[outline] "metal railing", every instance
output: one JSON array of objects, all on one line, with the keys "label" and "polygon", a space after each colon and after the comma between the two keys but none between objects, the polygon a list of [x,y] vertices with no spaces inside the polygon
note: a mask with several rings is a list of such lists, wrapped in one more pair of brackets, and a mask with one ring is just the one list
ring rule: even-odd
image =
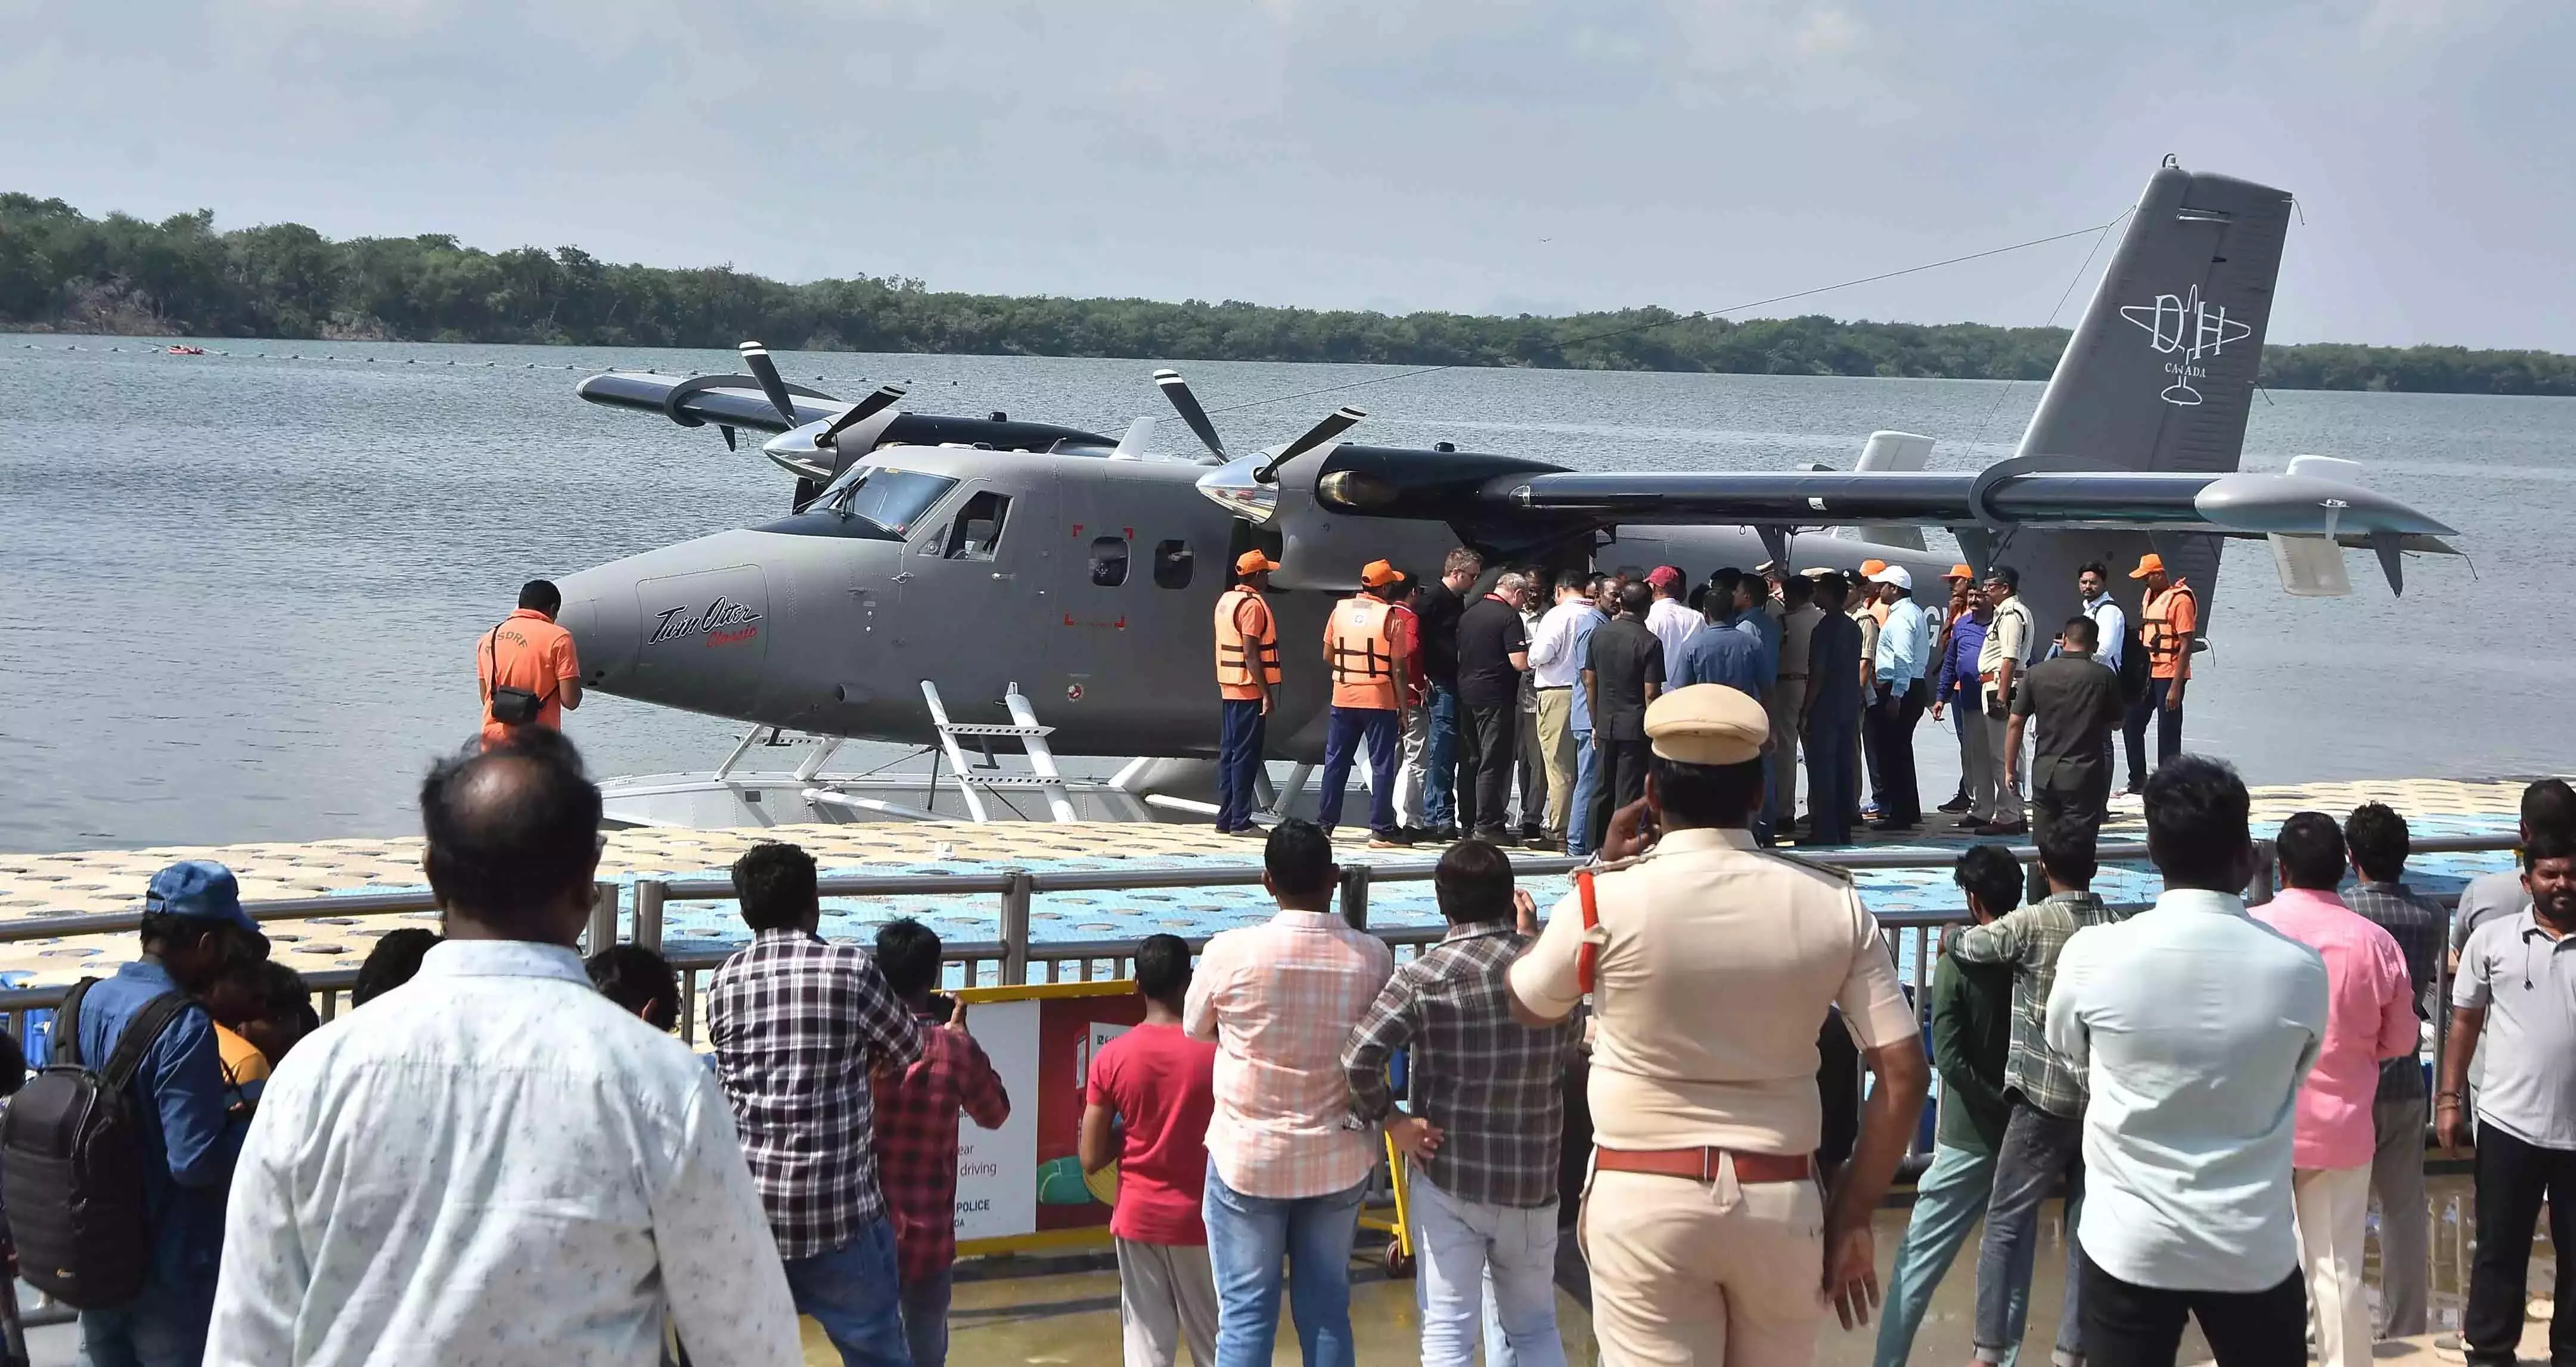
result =
[{"label": "metal railing", "polygon": [[[1033,870],[1014,868],[962,875],[833,875],[818,880],[818,892],[827,898],[946,897],[995,899],[995,936],[990,940],[950,941],[944,947],[944,964],[966,985],[990,980],[1005,985],[1122,979],[1131,973],[1135,942],[1122,940],[1036,942],[1032,936],[1032,903],[1037,894],[1257,886],[1263,877],[1259,865],[1209,867],[1159,866],[1134,869]],[[668,903],[735,900],[729,877],[701,876],[598,883],[584,947],[612,944],[631,909],[631,941],[660,951]],[[272,900],[244,904],[256,921],[321,920],[428,913],[437,907],[427,890]],[[1891,912],[1877,917],[1895,963],[1909,968],[1906,985],[1919,1011],[1927,1008],[1939,932],[1966,921],[1964,912]],[[1416,862],[1347,865],[1343,870],[1338,906],[1352,927],[1367,930],[1372,886],[1430,880],[1437,864]],[[0,923],[0,943],[134,931],[141,923],[140,910],[36,918]],[[1948,868],[1956,851],[1848,849],[1800,856],[1851,872]],[[731,949],[701,949],[668,956],[681,981],[681,1035],[697,1042],[704,977],[727,958]],[[32,1018],[59,1005],[67,986],[0,989],[0,1016],[24,1045]],[[357,974],[337,968],[304,975],[323,1019],[335,1017]],[[2515,847],[2510,837],[2427,839],[2413,845],[2415,855],[2501,852]],[[1441,938],[1443,926],[1375,928],[1402,960]],[[1515,873],[1536,877],[1569,873],[1587,861],[1564,857],[1515,858]],[[2143,842],[2100,845],[2096,856],[2104,865],[2145,861]],[[2258,902],[2270,897],[2270,845],[2261,841],[2261,870],[2247,895]],[[2437,1011],[2433,1061],[2437,1078],[2447,1033],[2447,1012]],[[2437,955],[2437,1001],[2448,1000],[2448,960]],[[2027,866],[2037,855],[2025,845],[2010,851]],[[1184,937],[1196,953],[1207,938]]]},{"label": "metal railing", "polygon": [[[995,936],[988,940],[950,942],[945,961],[971,985],[989,976],[1003,985],[1119,978],[1133,961],[1131,941],[1034,941],[1032,903],[1037,894],[1258,886],[1263,874],[1258,864],[1241,866],[1058,870],[1011,869],[960,875],[836,875],[819,879],[818,891],[827,898],[944,897],[995,899]],[[732,901],[736,895],[728,877],[701,876],[598,883],[584,944],[598,947],[616,940],[621,923],[631,924],[631,941],[660,951],[669,902]],[[254,921],[321,920],[430,913],[438,909],[430,892],[419,890],[260,901],[243,905]],[[1929,985],[1933,931],[1964,921],[1964,913],[1891,913],[1878,917],[1899,963],[1909,963],[1918,1000]],[[0,921],[0,943],[131,932],[142,923],[140,909]],[[1375,885],[1430,880],[1434,862],[1355,864],[1344,868],[1339,905],[1353,927],[1370,930],[1369,891]],[[1954,851],[1852,849],[1800,855],[1805,859],[1854,872],[1946,868],[1957,858]],[[23,1039],[25,1014],[58,1005],[65,987],[0,989],[0,1010]],[[2416,855],[2500,852],[2514,847],[2511,837],[2424,839],[2413,846]],[[324,1018],[333,1016],[355,975],[347,969],[306,974]],[[1538,877],[1569,873],[1586,861],[1563,857],[1515,858],[1516,873]],[[1377,931],[1402,953],[1439,937],[1439,926]],[[2140,862],[2148,856],[2142,842],[2101,845],[2097,856],[2103,864]],[[721,963],[724,951],[703,951],[673,955],[673,966],[688,976]],[[2250,896],[2269,898],[2269,843]],[[2010,851],[2026,865],[2037,857],[2028,846]]]}]

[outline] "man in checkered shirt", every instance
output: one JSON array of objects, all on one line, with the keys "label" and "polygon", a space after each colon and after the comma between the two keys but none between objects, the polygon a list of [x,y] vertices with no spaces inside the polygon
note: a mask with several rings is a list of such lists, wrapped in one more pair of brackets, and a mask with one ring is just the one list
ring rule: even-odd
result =
[{"label": "man in checkered shirt", "polygon": [[[2375,1144],[2370,1185],[2380,1204],[2381,1294],[2390,1338],[2429,1332],[2430,1219],[2424,1176],[2426,1085],[2420,1057],[2412,1054],[2383,1061],[2373,1109]],[[2406,963],[2420,1021],[2428,1021],[2438,1007],[2437,976],[2449,915],[2443,908],[2412,890],[2403,879],[2412,835],[2404,818],[2382,803],[2369,803],[2355,809],[2345,823],[2344,836],[2359,883],[2342,894],[2349,909],[2386,929],[2398,943]]]},{"label": "man in checkered shirt", "polygon": [[908,1066],[924,1052],[920,1029],[867,955],[857,947],[823,942],[814,861],[796,846],[766,842],[747,852],[732,868],[733,882],[754,941],[719,968],[707,992],[707,1016],[719,1073],[799,1311],[818,1321],[847,1364],[908,1365],[909,1353],[899,1311],[896,1242],[881,1189],[873,1142],[872,1072]]},{"label": "man in checkered shirt", "polygon": [[[1450,928],[1440,943],[1394,973],[1341,1053],[1355,1118],[1386,1130],[1415,1165],[1410,1210],[1419,1227],[1424,1367],[1472,1367],[1479,1320],[1494,1327],[1486,1360],[1528,1367],[1561,1367],[1565,1360],[1555,1320],[1555,1272],[1564,1117],[1562,1078],[1574,1052],[1575,1026],[1569,1021],[1533,1028],[1512,1019],[1507,968],[1538,933],[1534,904],[1515,888],[1510,859],[1494,845],[1472,840],[1453,845],[1436,867],[1434,889]],[[1388,1063],[1396,1050],[1408,1050],[1412,1110],[1392,1119]],[[1490,1320],[1479,1312],[1488,1268],[1497,1305]]]}]

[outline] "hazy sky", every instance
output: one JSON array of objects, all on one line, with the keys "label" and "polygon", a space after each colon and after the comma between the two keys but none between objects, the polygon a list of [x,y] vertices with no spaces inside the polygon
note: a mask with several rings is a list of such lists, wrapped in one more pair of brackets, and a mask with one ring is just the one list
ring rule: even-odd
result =
[{"label": "hazy sky", "polygon": [[[723,5],[656,0],[0,0],[0,186],[150,216],[209,206],[225,226],[294,219],[336,236],[445,231],[482,246],[577,244],[605,257],[671,265],[721,263],[786,278],[901,273],[946,289],[1544,313],[1645,303],[1708,309],[2107,221],[2132,200],[2163,153],[2296,192],[2306,215],[2290,239],[2273,339],[2576,348],[2576,5],[2563,0],[2181,0],[2111,5],[2068,0],[1134,0],[749,0]],[[2043,322],[2073,279],[2089,238],[1766,310],[1935,321]]]}]

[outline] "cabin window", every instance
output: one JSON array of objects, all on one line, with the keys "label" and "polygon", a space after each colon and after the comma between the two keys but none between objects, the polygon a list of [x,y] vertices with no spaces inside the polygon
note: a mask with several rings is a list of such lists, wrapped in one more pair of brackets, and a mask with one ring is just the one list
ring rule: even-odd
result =
[{"label": "cabin window", "polygon": [[1010,500],[1007,495],[986,491],[980,491],[971,496],[955,517],[945,542],[943,558],[951,560],[992,561],[1007,517]]},{"label": "cabin window", "polygon": [[1158,587],[1166,589],[1187,589],[1191,583],[1194,570],[1194,555],[1184,540],[1165,540],[1157,544],[1154,551],[1153,566],[1154,581]]},{"label": "cabin window", "polygon": [[1093,539],[1091,551],[1091,579],[1096,586],[1113,587],[1122,586],[1127,577],[1129,554],[1128,543],[1124,537],[1104,536]]}]

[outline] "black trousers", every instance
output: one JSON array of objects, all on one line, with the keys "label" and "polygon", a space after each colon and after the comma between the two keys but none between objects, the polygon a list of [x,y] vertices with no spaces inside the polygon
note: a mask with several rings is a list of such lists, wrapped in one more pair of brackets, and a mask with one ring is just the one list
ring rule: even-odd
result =
[{"label": "black trousers", "polygon": [[2103,1270],[2087,1256],[2082,1257],[2082,1336],[2087,1367],[2174,1367],[2187,1316],[2196,1319],[2219,1367],[2301,1367],[2306,1361],[2307,1300],[2303,1274],[2295,1268],[2281,1283],[2260,1292],[2234,1293],[2148,1288],[2124,1281]]},{"label": "black trousers", "polygon": [[2181,705],[2167,707],[2166,702],[2172,680],[2151,678],[2146,692],[2130,705],[2124,727],[2129,780],[2133,787],[2141,785],[2149,772],[2145,760],[2145,737],[2150,720],[2154,722],[2157,732],[2156,763],[2160,766],[2180,751],[2183,716]]},{"label": "black trousers", "polygon": [[2526,1143],[2491,1124],[2480,1123],[2474,1140],[2476,1240],[2461,1331],[2467,1360],[2474,1367],[2513,1364],[2523,1328],[2528,1268],[2539,1209],[2546,1197],[2550,1209],[2552,1245],[2559,1251],[2551,1332],[2551,1360],[2556,1363],[2576,1363],[2576,1152],[2546,1149]]},{"label": "black trousers", "polygon": [[1460,739],[1457,821],[1464,831],[1493,833],[1505,827],[1521,718],[1516,703],[1490,707],[1462,704],[1458,708]]},{"label": "black trousers", "polygon": [[1864,737],[1874,760],[1875,794],[1880,820],[1902,825],[1920,824],[1922,815],[1912,734],[1927,706],[1927,691],[1918,684],[1897,695],[1881,684],[1864,716]]},{"label": "black trousers", "polygon": [[1596,742],[1599,746],[1599,797],[1594,808],[1592,847],[1597,850],[1605,838],[1610,819],[1618,810],[1643,797],[1650,742],[1643,738],[1624,740],[1603,738],[1596,732]]},{"label": "black trousers", "polygon": [[[2033,759],[2031,769],[2031,829],[2035,843],[2064,827],[2077,832],[2088,847],[2098,843],[2098,834],[2107,816],[2112,771],[2107,756],[2095,761],[2055,758]],[[2035,861],[2029,875],[2034,901],[2045,895],[2045,878]]]}]

